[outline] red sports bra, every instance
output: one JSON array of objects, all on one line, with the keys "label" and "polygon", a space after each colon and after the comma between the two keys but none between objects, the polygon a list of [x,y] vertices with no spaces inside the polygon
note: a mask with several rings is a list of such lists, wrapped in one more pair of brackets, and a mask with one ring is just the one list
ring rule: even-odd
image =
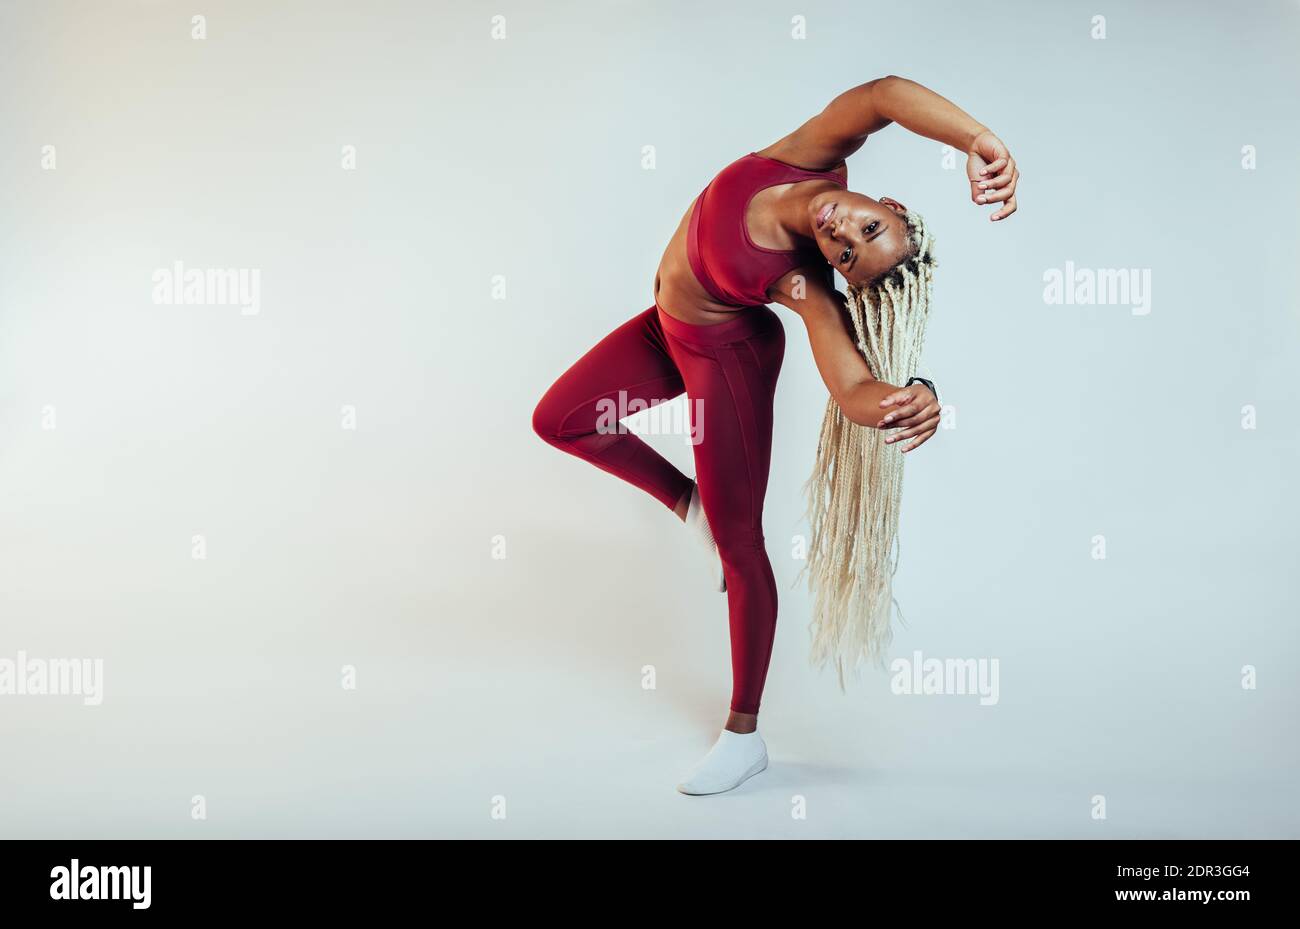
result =
[{"label": "red sports bra", "polygon": [[696,200],[692,209],[687,240],[687,254],[692,271],[706,291],[720,303],[742,307],[764,305],[768,302],[767,289],[779,278],[794,268],[824,258],[815,247],[807,246],[793,250],[778,250],[755,245],[744,223],[749,203],[758,192],[772,186],[819,178],[827,179],[844,188],[844,179],[836,173],[803,169],[752,152],[727,166],[713,179]]}]

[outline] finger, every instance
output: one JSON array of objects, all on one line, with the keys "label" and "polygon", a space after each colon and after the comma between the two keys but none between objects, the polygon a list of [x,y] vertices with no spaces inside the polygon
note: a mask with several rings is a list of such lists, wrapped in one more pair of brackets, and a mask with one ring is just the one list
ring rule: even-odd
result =
[{"label": "finger", "polygon": [[923,404],[914,402],[906,406],[902,407],[887,414],[881,421],[879,428],[897,428],[894,424],[899,421],[913,416],[922,409]]},{"label": "finger", "polygon": [[1000,172],[1007,163],[1008,157],[1000,157],[995,160],[987,164],[980,172],[981,177],[993,176]]},{"label": "finger", "polygon": [[1009,186],[998,190],[983,191],[977,202],[982,203],[986,203],[1003,202],[1014,196],[1015,191],[1013,186]]},{"label": "finger", "polygon": [[1017,174],[1013,165],[997,176],[989,179],[982,180],[977,186],[981,189],[995,189],[1003,187],[1013,182]]},{"label": "finger", "polygon": [[1017,202],[1014,195],[1008,200],[1007,200],[1003,207],[989,218],[993,221],[1001,220],[1017,211]]},{"label": "finger", "polygon": [[913,399],[913,391],[906,389],[901,389],[889,395],[880,401],[879,405],[883,408],[887,406],[903,403],[907,403]]},{"label": "finger", "polygon": [[904,429],[922,425],[937,417],[938,415],[938,408],[936,404],[928,404],[915,415],[905,419],[897,420],[890,424],[890,429]]},{"label": "finger", "polygon": [[897,431],[885,439],[886,444],[890,444],[910,438],[932,430],[937,427],[937,418],[930,417],[922,422],[911,428]]},{"label": "finger", "polygon": [[935,434],[935,429],[930,430],[902,448],[902,453],[907,453],[914,450],[927,441]]},{"label": "finger", "polygon": [[973,185],[972,196],[973,201],[978,204],[995,202],[999,199],[989,196],[1000,189],[1013,194],[1018,182],[1018,172],[1008,171],[993,179]]}]

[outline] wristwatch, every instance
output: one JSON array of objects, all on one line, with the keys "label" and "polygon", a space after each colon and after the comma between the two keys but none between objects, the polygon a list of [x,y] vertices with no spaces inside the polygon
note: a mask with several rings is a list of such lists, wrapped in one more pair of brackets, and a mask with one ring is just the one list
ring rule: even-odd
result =
[{"label": "wristwatch", "polygon": [[909,386],[914,383],[920,383],[925,385],[934,395],[937,403],[941,406],[936,388],[933,382],[925,378],[914,376],[908,380],[904,387]]}]

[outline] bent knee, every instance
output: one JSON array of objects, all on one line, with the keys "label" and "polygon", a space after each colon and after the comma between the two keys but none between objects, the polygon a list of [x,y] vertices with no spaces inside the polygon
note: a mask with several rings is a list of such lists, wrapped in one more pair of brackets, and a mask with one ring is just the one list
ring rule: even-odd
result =
[{"label": "bent knee", "polygon": [[554,409],[547,397],[543,397],[534,410],[532,416],[532,428],[537,435],[549,444],[555,444],[559,441],[562,424],[562,418]]}]

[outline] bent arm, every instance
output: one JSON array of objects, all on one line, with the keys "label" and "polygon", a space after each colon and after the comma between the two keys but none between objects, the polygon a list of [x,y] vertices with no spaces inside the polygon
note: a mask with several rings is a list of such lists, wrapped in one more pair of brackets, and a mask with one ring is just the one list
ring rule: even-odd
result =
[{"label": "bent arm", "polygon": [[840,296],[833,291],[826,293],[819,289],[801,298],[780,301],[800,315],[805,324],[816,365],[832,397],[850,421],[862,426],[877,427],[890,411],[882,407],[881,402],[899,388],[876,379],[856,346],[851,320]]},{"label": "bent arm", "polygon": [[837,165],[860,148],[870,134],[894,122],[915,133],[952,146],[963,152],[970,152],[975,138],[988,129],[953,103],[922,85],[901,77],[890,75],[855,87],[839,95],[820,113],[777,144],[791,164],[830,166]]}]

